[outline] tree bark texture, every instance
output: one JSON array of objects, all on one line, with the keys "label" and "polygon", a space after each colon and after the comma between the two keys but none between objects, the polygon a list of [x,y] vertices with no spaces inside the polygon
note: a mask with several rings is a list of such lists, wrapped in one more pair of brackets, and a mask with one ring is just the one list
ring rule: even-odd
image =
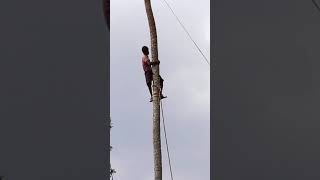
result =
[{"label": "tree bark texture", "polygon": [[[153,73],[153,137],[154,159],[154,166],[155,180],[162,180],[162,166],[161,147],[160,126],[160,88],[159,69],[159,65],[155,65],[152,67]],[[153,14],[150,0],[144,0],[149,25],[151,41],[151,59],[153,62],[158,61],[158,52],[157,35],[155,22]]]}]

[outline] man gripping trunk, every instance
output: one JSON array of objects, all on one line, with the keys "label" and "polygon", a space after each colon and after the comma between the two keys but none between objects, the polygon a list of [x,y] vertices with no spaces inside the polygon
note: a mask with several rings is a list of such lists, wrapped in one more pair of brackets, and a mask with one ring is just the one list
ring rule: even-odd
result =
[{"label": "man gripping trunk", "polygon": [[[151,62],[148,56],[149,54],[149,52],[148,47],[144,46],[142,48],[143,55],[142,60],[143,71],[144,69],[146,82],[147,85],[151,96],[150,101],[151,102],[153,101],[152,96],[152,90],[151,86],[153,78],[153,74],[151,66],[160,63],[160,61],[155,62]],[[163,85],[163,81],[164,81],[160,75],[159,76],[160,80],[160,84],[161,92],[160,90],[161,98],[162,99],[167,97],[165,95],[164,97],[162,93]]]}]

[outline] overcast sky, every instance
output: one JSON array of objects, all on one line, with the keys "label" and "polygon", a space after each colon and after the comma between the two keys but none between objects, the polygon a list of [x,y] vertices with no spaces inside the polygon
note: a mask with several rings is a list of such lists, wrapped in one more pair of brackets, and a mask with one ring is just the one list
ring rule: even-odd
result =
[{"label": "overcast sky", "polygon": [[[171,161],[173,168],[174,179],[192,180],[196,179],[209,180],[210,176],[210,136],[210,100],[210,72],[209,67],[172,14],[162,0],[157,1],[151,1],[157,26],[160,65],[160,73],[164,79],[164,94],[168,96],[163,102],[169,146],[171,155]],[[113,179],[129,180],[130,179],[149,180],[153,178],[152,111],[152,105],[149,101],[150,96],[145,82],[143,70],[141,64],[141,47],[145,45],[150,46],[150,37],[144,4],[143,0],[118,0],[111,2],[111,61],[110,65],[111,73],[110,82],[111,92],[111,118],[114,125],[111,131],[111,144],[114,148],[111,153],[111,160],[112,166],[117,172]],[[172,7],[209,60],[210,56],[210,14],[210,0],[200,0],[196,1],[186,0],[168,0]],[[161,129],[162,137],[163,175],[164,179],[170,178],[163,134],[163,129]]]}]

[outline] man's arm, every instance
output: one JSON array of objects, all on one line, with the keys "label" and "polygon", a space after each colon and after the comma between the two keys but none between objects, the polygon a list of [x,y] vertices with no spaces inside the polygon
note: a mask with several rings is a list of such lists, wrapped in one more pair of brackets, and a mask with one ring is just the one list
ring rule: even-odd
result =
[{"label": "man's arm", "polygon": [[160,64],[160,61],[159,60],[157,61],[151,62],[150,60],[150,65],[155,65]]}]

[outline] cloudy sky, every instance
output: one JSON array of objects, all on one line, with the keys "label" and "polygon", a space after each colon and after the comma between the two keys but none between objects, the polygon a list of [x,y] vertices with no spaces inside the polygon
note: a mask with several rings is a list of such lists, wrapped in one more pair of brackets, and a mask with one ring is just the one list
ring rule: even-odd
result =
[{"label": "cloudy sky", "polygon": [[[164,94],[169,97],[163,101],[163,105],[174,176],[175,179],[194,180],[194,179],[209,180],[210,176],[210,136],[210,110],[210,81],[210,69],[204,60],[163,1],[152,1],[157,28],[159,48],[159,58],[161,62],[160,72],[164,80]],[[145,82],[143,70],[141,64],[141,46],[150,44],[150,38],[148,24],[143,0],[112,0],[111,5],[111,64],[111,116],[114,126],[111,131],[111,144],[114,148],[111,153],[111,162],[113,167],[117,172],[114,177],[115,180],[127,180],[131,179],[148,180],[153,179],[152,128],[152,105],[149,101],[150,96]],[[210,0],[200,0],[196,1],[186,0],[182,1],[168,0],[172,7],[209,60],[210,56],[210,14]],[[162,135],[163,175],[164,179],[170,178],[163,133],[162,129]]]}]

